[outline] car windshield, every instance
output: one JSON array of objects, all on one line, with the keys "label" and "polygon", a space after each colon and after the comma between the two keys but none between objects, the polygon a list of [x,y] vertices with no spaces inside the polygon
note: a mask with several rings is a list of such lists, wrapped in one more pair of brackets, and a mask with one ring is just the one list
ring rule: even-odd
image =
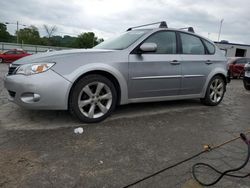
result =
[{"label": "car windshield", "polygon": [[146,33],[149,31],[147,30],[132,30],[134,31],[129,31],[120,35],[119,36],[108,40],[103,42],[93,48],[97,49],[103,49],[118,50],[122,50],[129,47],[132,44],[140,38]]}]

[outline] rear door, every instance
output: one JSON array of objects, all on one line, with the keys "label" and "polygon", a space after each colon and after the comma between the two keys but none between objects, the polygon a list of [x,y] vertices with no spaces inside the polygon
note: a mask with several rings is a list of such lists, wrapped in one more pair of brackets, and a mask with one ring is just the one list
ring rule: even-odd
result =
[{"label": "rear door", "polygon": [[[213,58],[213,54],[215,50],[214,45],[211,43],[202,39],[199,37],[190,33],[179,32],[178,34],[178,38],[181,44],[181,54],[182,76],[181,91],[181,95],[199,94],[201,93],[206,81],[207,77],[209,74],[213,69],[215,65],[215,62]],[[211,48],[209,53],[205,43]]]},{"label": "rear door", "polygon": [[147,98],[163,96],[169,96],[178,95],[180,90],[181,80],[181,76],[180,57],[177,53],[177,48],[176,33],[173,31],[160,31],[153,34],[142,43],[155,43],[157,46],[157,52],[152,52],[142,53],[132,52],[129,56],[129,98]]}]

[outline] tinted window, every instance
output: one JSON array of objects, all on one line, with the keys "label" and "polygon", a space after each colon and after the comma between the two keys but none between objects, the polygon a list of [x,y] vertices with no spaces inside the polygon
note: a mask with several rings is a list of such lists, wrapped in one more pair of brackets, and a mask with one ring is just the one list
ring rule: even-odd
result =
[{"label": "tinted window", "polygon": [[129,31],[119,36],[109,40],[105,41],[94,47],[96,49],[107,49],[116,50],[120,50],[124,49],[128,47],[136,41],[146,33],[149,31],[147,30],[131,30],[133,31]]},{"label": "tinted window", "polygon": [[17,51],[17,54],[23,54],[23,52],[21,51]]},{"label": "tinted window", "polygon": [[16,54],[16,51],[8,51],[6,52],[4,53],[6,54]]},{"label": "tinted window", "polygon": [[181,40],[182,44],[182,48],[183,54],[205,54],[205,50],[203,45],[200,39],[201,38],[199,38],[195,36],[183,33],[180,33]]},{"label": "tinted window", "polygon": [[157,46],[157,51],[152,53],[163,54],[176,54],[176,36],[175,32],[157,32],[149,37],[149,38],[144,41],[144,43],[155,43]]},{"label": "tinted window", "polygon": [[248,59],[240,59],[236,61],[236,64],[246,64],[248,61]]},{"label": "tinted window", "polygon": [[205,40],[202,41],[205,43],[205,44],[207,48],[209,54],[214,54],[215,52],[215,48],[213,44]]}]

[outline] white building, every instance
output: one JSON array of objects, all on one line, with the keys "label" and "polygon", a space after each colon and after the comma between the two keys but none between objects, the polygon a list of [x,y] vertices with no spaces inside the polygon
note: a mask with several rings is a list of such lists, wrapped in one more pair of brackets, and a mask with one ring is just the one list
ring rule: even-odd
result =
[{"label": "white building", "polygon": [[226,57],[245,57],[250,58],[250,45],[240,44],[234,43],[230,43],[227,41],[223,41],[219,42],[215,42],[215,43],[224,53]]}]

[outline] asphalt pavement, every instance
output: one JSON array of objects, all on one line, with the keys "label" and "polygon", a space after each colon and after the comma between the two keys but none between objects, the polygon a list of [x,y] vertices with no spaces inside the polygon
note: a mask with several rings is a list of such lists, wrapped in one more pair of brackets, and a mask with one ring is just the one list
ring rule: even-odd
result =
[{"label": "asphalt pavement", "polygon": [[[195,154],[202,150],[204,144],[216,145],[245,132],[250,130],[250,92],[245,90],[241,80],[234,80],[228,85],[224,100],[219,106],[213,107],[204,106],[197,100],[188,100],[127,105],[118,107],[114,114],[103,122],[96,124],[82,124],[69,115],[68,111],[30,111],[21,108],[7,101],[7,93],[3,87],[3,76],[9,67],[5,64],[0,64],[0,187],[56,187],[60,188],[67,187],[123,187],[143,177]],[[195,188],[201,187],[192,179],[191,168],[194,163],[201,162],[206,162],[221,170],[236,167],[243,163],[247,152],[245,144],[239,139],[220,148],[204,154],[192,160],[138,184],[133,187],[166,187]],[[243,179],[235,179],[226,177],[213,187],[224,188],[235,187],[250,188],[250,177]],[[212,180],[217,174],[208,169],[201,169],[199,175],[202,180],[207,181]],[[74,129],[78,127],[83,127],[83,134],[75,134]],[[242,173],[250,171],[250,164],[248,164]]]}]

